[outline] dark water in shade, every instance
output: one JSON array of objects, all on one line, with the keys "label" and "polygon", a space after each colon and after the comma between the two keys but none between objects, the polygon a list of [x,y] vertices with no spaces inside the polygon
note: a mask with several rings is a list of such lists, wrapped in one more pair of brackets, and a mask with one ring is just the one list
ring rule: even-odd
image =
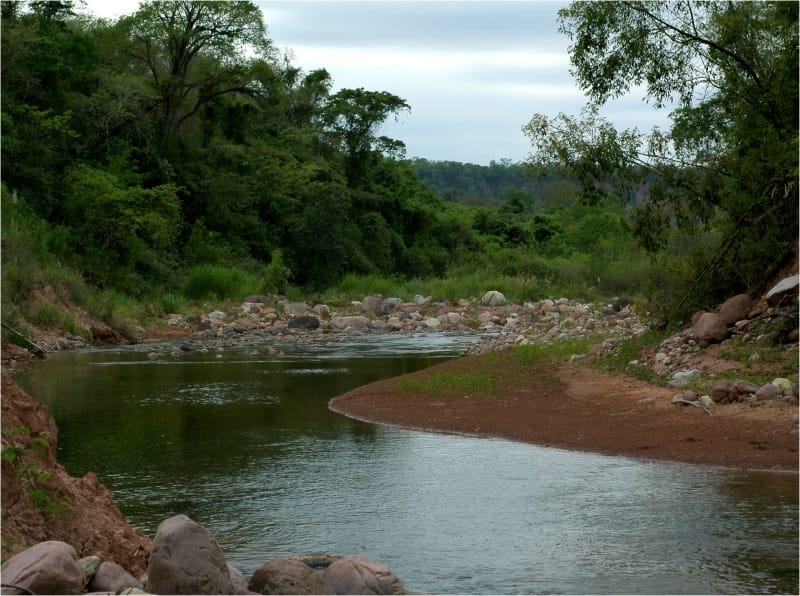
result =
[{"label": "dark water in shade", "polygon": [[512,442],[412,432],[353,421],[327,410],[329,398],[365,383],[425,367],[461,351],[469,340],[442,336],[358,339],[324,346],[284,346],[282,355],[249,355],[250,350],[183,354],[148,361],[144,347],[58,354],[18,378],[22,385],[50,408],[60,428],[59,458],[73,475],[95,470],[132,524],[152,535],[161,519],[182,512],[214,531],[229,561],[249,574],[269,558],[322,550],[338,553],[356,553],[388,563],[412,590],[441,593],[796,593],[798,589],[798,478],[794,475],[744,473],[685,465],[646,462],[539,447]]}]

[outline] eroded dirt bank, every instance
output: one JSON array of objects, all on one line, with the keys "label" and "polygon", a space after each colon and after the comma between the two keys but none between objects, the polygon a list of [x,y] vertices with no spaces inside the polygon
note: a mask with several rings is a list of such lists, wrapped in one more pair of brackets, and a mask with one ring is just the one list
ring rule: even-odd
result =
[{"label": "eroded dirt bank", "polygon": [[793,431],[797,406],[772,401],[754,409],[742,404],[714,405],[712,417],[700,408],[677,406],[670,403],[675,390],[659,388],[636,380],[604,374],[584,363],[523,362],[507,354],[489,354],[461,358],[407,375],[370,384],[331,400],[331,410],[362,420],[419,429],[499,437],[542,445],[610,454],[740,468],[798,471],[798,435]]},{"label": "eroded dirt bank", "polygon": [[2,375],[2,444],[4,456],[2,463],[2,556],[3,560],[35,543],[46,540],[60,540],[75,546],[79,556],[98,554],[103,558],[115,561],[136,575],[144,573],[151,543],[147,536],[130,526],[114,503],[111,494],[91,472],[80,478],[70,476],[56,460],[57,427],[44,406],[37,403],[8,377]]}]

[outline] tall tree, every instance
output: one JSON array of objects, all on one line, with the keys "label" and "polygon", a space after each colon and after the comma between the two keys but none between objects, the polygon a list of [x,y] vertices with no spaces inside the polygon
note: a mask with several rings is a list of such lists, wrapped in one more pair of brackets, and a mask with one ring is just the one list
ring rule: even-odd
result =
[{"label": "tall tree", "polygon": [[[798,190],[797,182],[798,98],[797,3],[772,2],[689,2],[658,1],[599,3],[577,2],[560,11],[561,29],[570,37],[573,74],[592,102],[581,117],[536,115],[524,129],[533,142],[536,165],[547,169],[560,164],[585,184],[587,198],[596,200],[608,191],[610,182],[627,193],[633,184],[651,184],[650,199],[637,216],[637,229],[650,248],[662,247],[671,226],[713,222],[720,235],[720,246],[700,265],[693,292],[704,286],[708,302],[736,290],[758,291],[779,266],[796,254]],[[655,106],[673,106],[672,123],[668,130],[618,131],[599,115],[598,107],[640,85],[645,86],[647,97]]]},{"label": "tall tree", "polygon": [[361,87],[356,89],[343,89],[331,96],[321,114],[321,120],[328,138],[332,144],[345,152],[347,176],[350,183],[355,184],[359,181],[369,157],[374,151],[401,154],[406,146],[401,141],[377,135],[380,126],[390,117],[398,118],[401,113],[411,109],[405,100],[388,92],[367,91]]},{"label": "tall tree", "polygon": [[260,90],[251,70],[254,64],[253,55],[263,60],[268,58],[272,49],[260,9],[250,1],[221,2],[180,0],[147,2],[132,16],[122,20],[121,24],[134,41],[131,56],[145,68],[158,95],[161,118],[161,129],[165,140],[170,140],[185,121],[195,115],[215,99],[228,94],[256,94]]}]

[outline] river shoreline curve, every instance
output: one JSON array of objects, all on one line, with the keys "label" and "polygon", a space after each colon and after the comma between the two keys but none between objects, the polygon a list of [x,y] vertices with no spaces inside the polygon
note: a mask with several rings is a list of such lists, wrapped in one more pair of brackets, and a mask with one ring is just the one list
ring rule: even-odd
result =
[{"label": "river shoreline curve", "polygon": [[[363,386],[330,400],[330,410],[361,421],[425,431],[500,438],[551,447],[652,460],[662,460],[749,470],[798,472],[797,433],[791,432],[797,408],[789,404],[769,403],[753,409],[741,404],[716,405],[710,417],[702,409],[672,405],[674,391],[626,377],[609,375],[585,363],[523,363],[504,355],[486,354],[459,358],[423,370]],[[449,384],[444,379],[479,378],[493,379],[492,387]]]}]

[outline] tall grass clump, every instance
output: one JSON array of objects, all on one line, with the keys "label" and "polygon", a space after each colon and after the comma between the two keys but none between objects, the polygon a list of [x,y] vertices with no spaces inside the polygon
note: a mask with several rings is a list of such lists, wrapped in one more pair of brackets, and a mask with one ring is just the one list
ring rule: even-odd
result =
[{"label": "tall grass clump", "polygon": [[185,300],[183,296],[171,292],[167,292],[159,296],[158,303],[164,313],[179,313]]},{"label": "tall grass clump", "polygon": [[245,271],[237,268],[214,265],[202,265],[193,268],[188,273],[182,288],[182,294],[188,298],[197,300],[208,299],[214,299],[223,300],[227,299],[238,300],[249,294],[257,293],[260,284],[256,278]]}]

